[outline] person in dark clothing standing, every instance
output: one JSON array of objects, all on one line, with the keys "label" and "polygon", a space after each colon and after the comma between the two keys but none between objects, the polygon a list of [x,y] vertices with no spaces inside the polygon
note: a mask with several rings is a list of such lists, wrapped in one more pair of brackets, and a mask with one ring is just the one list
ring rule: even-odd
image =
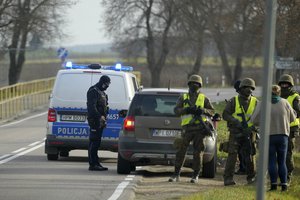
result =
[{"label": "person in dark clothing standing", "polygon": [[[244,157],[242,152],[240,150],[238,153],[239,167],[239,168],[235,173],[235,174],[240,175],[246,175],[246,161]],[[234,84],[234,89],[235,89],[238,94],[239,92],[239,88],[241,81],[242,80],[237,80]]]},{"label": "person in dark clothing standing", "polygon": [[104,74],[100,79],[98,83],[91,87],[89,89],[87,93],[87,103],[88,119],[88,123],[90,127],[89,144],[88,152],[89,162],[89,171],[101,171],[108,170],[108,168],[104,167],[99,163],[98,150],[100,146],[103,130],[106,126],[106,119],[108,112],[108,97],[104,91],[109,87],[110,83],[110,78]]},{"label": "person in dark clothing standing", "polygon": [[202,78],[198,75],[193,75],[189,78],[188,82],[189,92],[180,96],[174,109],[174,112],[179,116],[181,116],[182,136],[181,134],[182,144],[179,148],[176,154],[175,165],[175,171],[173,175],[169,178],[169,182],[174,182],[180,180],[180,172],[185,160],[185,156],[189,145],[192,140],[193,142],[193,167],[194,172],[191,180],[189,181],[192,183],[197,183],[201,165],[201,153],[204,149],[204,143],[203,141],[205,137],[205,127],[201,126],[200,120],[196,117],[202,118],[203,122],[207,121],[206,116],[211,117],[214,113],[214,109],[210,101],[204,94],[199,91],[202,86]]},{"label": "person in dark clothing standing", "polygon": [[252,96],[252,93],[255,89],[255,81],[250,78],[246,78],[241,81],[239,88],[239,95],[232,98],[228,101],[225,108],[223,112],[223,118],[227,123],[228,128],[230,133],[229,138],[228,151],[228,155],[224,172],[224,185],[227,186],[236,184],[233,179],[237,158],[238,152],[241,152],[246,162],[246,166],[247,180],[248,184],[255,182],[255,175],[256,177],[254,158],[255,151],[254,142],[254,135],[248,127],[252,127],[252,124],[248,122],[256,107],[258,100]]},{"label": "person in dark clothing standing", "polygon": [[292,173],[295,167],[294,166],[293,152],[295,147],[295,137],[299,135],[299,127],[300,107],[300,98],[299,94],[295,91],[293,87],[294,85],[294,81],[292,76],[288,74],[283,74],[280,78],[278,84],[280,86],[281,90],[281,97],[287,100],[294,110],[295,110],[297,117],[295,121],[291,122],[290,127],[290,133],[288,139],[288,147],[286,159],[286,163],[288,171],[288,172],[287,180],[289,184],[291,181]]}]

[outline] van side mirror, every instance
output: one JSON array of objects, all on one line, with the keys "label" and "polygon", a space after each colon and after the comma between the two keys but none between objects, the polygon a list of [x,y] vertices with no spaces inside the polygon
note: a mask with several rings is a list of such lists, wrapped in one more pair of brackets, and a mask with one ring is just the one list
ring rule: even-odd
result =
[{"label": "van side mirror", "polygon": [[119,117],[125,118],[127,114],[128,110],[122,110],[120,111],[119,111],[118,115],[119,113]]},{"label": "van side mirror", "polygon": [[212,116],[212,121],[221,121],[222,119],[221,115],[219,113],[215,113],[213,117]]}]

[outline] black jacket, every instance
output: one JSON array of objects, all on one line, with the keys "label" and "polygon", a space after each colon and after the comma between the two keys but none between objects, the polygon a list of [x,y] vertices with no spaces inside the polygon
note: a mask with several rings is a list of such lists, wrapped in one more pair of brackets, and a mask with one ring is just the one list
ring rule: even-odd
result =
[{"label": "black jacket", "polygon": [[87,93],[87,106],[88,116],[88,120],[92,120],[99,121],[102,115],[106,117],[108,113],[108,98],[105,92],[101,90],[98,84],[98,83],[91,87],[90,87]]}]

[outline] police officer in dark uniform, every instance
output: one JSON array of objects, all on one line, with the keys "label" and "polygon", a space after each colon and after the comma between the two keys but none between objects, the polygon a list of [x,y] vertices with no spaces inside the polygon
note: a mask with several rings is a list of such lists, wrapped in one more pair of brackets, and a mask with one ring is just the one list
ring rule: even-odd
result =
[{"label": "police officer in dark uniform", "polygon": [[255,83],[253,79],[249,78],[246,78],[241,81],[239,88],[239,95],[234,97],[229,100],[223,112],[223,118],[227,123],[228,128],[230,132],[229,139],[228,151],[228,155],[224,172],[224,186],[233,185],[237,184],[233,179],[236,162],[238,153],[240,152],[242,153],[246,163],[247,180],[249,184],[254,182],[256,173],[255,174],[254,158],[253,158],[255,151],[254,143],[254,139],[251,130],[243,126],[243,116],[248,128],[252,126],[248,122],[255,109],[258,100],[252,96],[252,93],[255,88]]},{"label": "police officer in dark uniform", "polygon": [[108,112],[108,97],[104,91],[109,87],[110,83],[110,78],[104,74],[100,79],[98,83],[91,87],[89,89],[87,93],[87,100],[88,122],[90,127],[89,144],[88,152],[89,162],[89,171],[101,171],[108,170],[108,168],[103,166],[99,163],[98,150],[100,146],[103,130],[106,126],[106,119]]},{"label": "police officer in dark uniform", "polygon": [[288,140],[288,148],[286,160],[286,164],[288,171],[288,175],[287,179],[288,183],[290,183],[293,170],[294,170],[294,165],[293,152],[295,145],[295,136],[299,136],[299,127],[300,107],[300,97],[298,93],[293,89],[294,83],[293,77],[291,75],[287,74],[283,74],[280,78],[278,84],[281,88],[281,97],[287,99],[287,100],[294,110],[296,111],[297,117],[296,121],[290,123],[290,134]]},{"label": "police officer in dark uniform", "polygon": [[192,140],[193,142],[193,165],[192,167],[194,171],[192,178],[190,182],[193,183],[197,183],[201,165],[201,153],[204,149],[204,144],[203,139],[206,137],[204,129],[205,129],[198,119],[195,121],[195,116],[201,117],[203,121],[206,121],[205,115],[211,117],[214,113],[214,109],[210,101],[204,94],[199,91],[202,86],[202,78],[198,75],[192,75],[188,81],[189,92],[184,94],[180,96],[174,109],[174,111],[177,115],[181,116],[182,122],[181,121],[182,131],[181,139],[182,141],[180,147],[176,154],[175,167],[175,171],[173,175],[169,178],[169,182],[179,181],[180,177],[180,172],[182,167],[184,163],[186,153],[189,145]]}]

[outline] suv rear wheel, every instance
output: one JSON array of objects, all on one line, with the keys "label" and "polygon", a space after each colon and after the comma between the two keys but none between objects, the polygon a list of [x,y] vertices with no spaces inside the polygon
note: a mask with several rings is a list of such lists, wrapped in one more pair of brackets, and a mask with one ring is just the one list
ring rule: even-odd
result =
[{"label": "suv rear wheel", "polygon": [[209,162],[203,163],[202,174],[203,177],[206,178],[214,178],[216,173],[217,159],[217,149],[215,146],[215,151],[214,156]]},{"label": "suv rear wheel", "polygon": [[119,174],[130,174],[132,167],[131,163],[123,158],[122,157],[119,152],[118,154],[117,170],[118,175]]}]

